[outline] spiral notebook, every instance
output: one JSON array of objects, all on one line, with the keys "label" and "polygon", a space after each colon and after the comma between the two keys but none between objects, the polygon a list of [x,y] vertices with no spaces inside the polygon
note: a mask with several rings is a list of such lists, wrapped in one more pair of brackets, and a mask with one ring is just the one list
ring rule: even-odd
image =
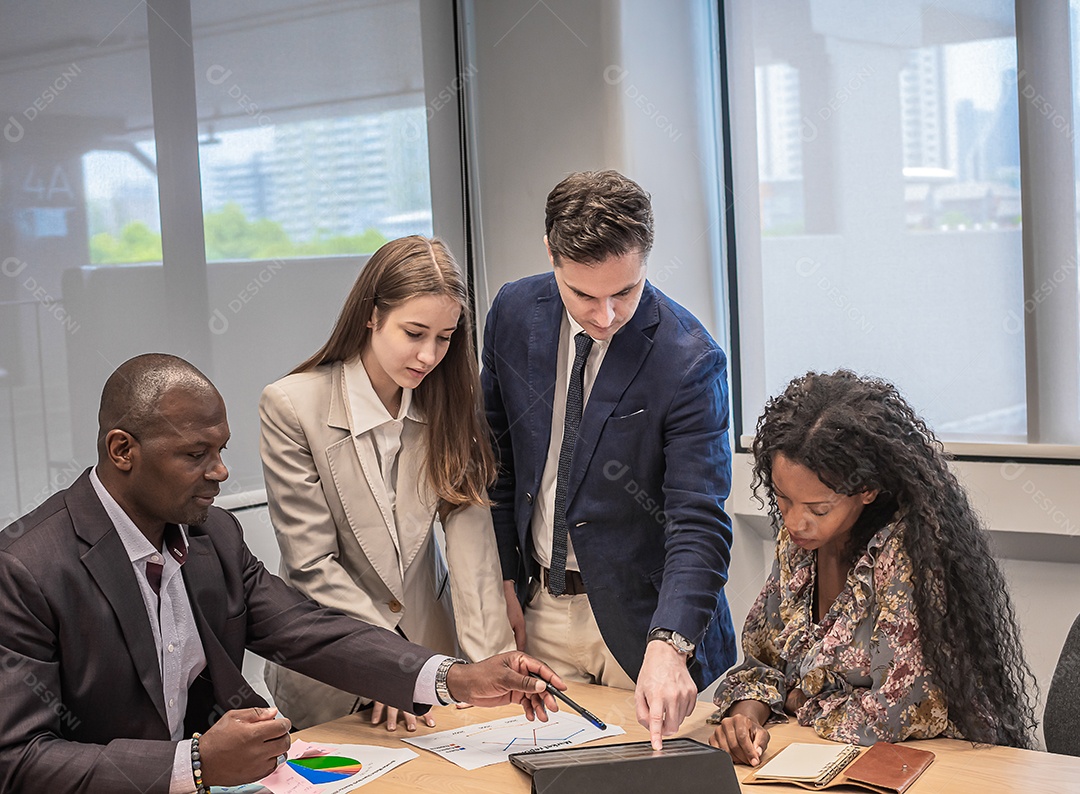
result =
[{"label": "spiral notebook", "polygon": [[743,783],[791,783],[810,790],[816,790],[842,785],[859,787],[881,794],[903,794],[933,761],[934,753],[910,746],[880,742],[866,749],[853,745],[794,743],[787,746],[745,779]]}]

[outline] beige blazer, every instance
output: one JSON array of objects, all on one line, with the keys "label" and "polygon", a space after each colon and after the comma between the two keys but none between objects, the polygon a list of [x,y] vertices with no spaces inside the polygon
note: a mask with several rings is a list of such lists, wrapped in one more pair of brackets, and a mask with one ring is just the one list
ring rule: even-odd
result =
[{"label": "beige blazer", "polygon": [[[400,631],[410,640],[439,652],[477,660],[514,647],[502,590],[502,579],[489,509],[477,507],[458,509],[445,521],[445,561],[436,536],[436,497],[422,473],[426,447],[424,423],[406,417],[403,425],[396,486],[396,512],[391,506],[370,433],[357,437],[353,432],[346,384],[341,361],[289,376],[265,387],[260,401],[261,451],[270,515],[281,551],[281,576],[307,596],[373,624]],[[301,728],[349,714],[366,701],[271,663],[267,665],[266,681],[280,710]]]}]

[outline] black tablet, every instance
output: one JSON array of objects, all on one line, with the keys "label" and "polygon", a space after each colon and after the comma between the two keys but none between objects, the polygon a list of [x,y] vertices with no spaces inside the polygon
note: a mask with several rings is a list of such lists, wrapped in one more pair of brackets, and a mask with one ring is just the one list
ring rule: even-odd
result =
[{"label": "black tablet", "polygon": [[708,782],[708,789],[716,794],[739,794],[740,788],[730,756],[725,752],[689,738],[664,740],[662,750],[654,751],[649,742],[638,742],[529,751],[512,754],[508,757],[514,765],[533,776],[533,791],[539,794],[580,794],[584,791],[593,794],[623,794],[627,791],[679,791],[693,785],[696,789]]},{"label": "black tablet", "polygon": [[637,742],[526,751],[509,755],[510,762],[531,775],[539,769],[585,764],[609,763],[616,761],[708,753],[724,752],[703,743],[687,738],[664,740],[662,750],[654,751],[649,742]]}]

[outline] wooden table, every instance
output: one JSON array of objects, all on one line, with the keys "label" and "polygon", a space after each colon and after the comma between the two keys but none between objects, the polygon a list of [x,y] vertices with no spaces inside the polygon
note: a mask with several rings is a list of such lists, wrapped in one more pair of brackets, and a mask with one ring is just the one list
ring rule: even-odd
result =
[{"label": "wooden table", "polygon": [[[1005,747],[975,747],[969,742],[946,739],[911,741],[910,746],[935,752],[935,760],[909,790],[907,794],[1039,794],[1080,794],[1080,758]],[[809,728],[800,727],[792,720],[788,724],[770,726],[771,739],[767,758],[793,741],[825,743]],[[755,785],[742,787],[745,792],[785,792],[791,794],[800,790],[791,785]],[[737,773],[741,781],[748,773],[747,767],[736,766]],[[839,791],[856,792],[861,790],[843,786]]]},{"label": "wooden table", "polygon": [[[940,739],[912,743],[917,747],[933,751],[937,759],[910,790],[908,794],[939,794],[943,792],[962,794],[1040,794],[1044,792],[1080,794],[1080,758],[999,747],[975,747],[963,741]],[[296,736],[312,742],[367,744],[413,749],[420,756],[362,788],[364,794],[387,792],[439,792],[443,794],[530,792],[530,777],[506,762],[468,772],[433,754],[402,743],[400,738],[410,735],[401,727],[393,734],[381,726],[372,726],[359,716],[350,716],[303,731]],[[637,723],[632,691],[571,683],[567,693],[607,723],[621,726],[627,733],[600,740],[594,744],[648,740],[648,732]],[[418,727],[417,734],[434,732],[521,714],[519,706],[495,709],[435,707],[432,712],[437,724],[435,728]],[[824,742],[811,731],[792,722],[770,727],[769,757],[791,742]],[[713,709],[704,701],[684,723],[680,734],[706,743],[714,728],[704,722]],[[743,787],[750,794],[791,793],[802,790],[790,785],[757,785]],[[735,766],[740,781],[750,772],[746,766]],[[710,790],[703,782],[702,793]]]}]

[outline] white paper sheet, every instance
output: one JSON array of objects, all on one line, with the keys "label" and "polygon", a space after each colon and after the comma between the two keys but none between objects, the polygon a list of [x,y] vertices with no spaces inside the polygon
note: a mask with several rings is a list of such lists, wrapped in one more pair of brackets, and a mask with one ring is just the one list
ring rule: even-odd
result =
[{"label": "white paper sheet", "polygon": [[523,715],[431,734],[406,738],[405,742],[438,755],[464,769],[471,770],[504,761],[513,753],[579,745],[604,737],[626,734],[621,727],[609,724],[607,730],[600,730],[578,715],[562,711],[549,714],[549,722],[529,721]]},{"label": "white paper sheet", "polygon": [[290,748],[287,762],[278,767],[272,774],[256,783],[237,787],[213,787],[210,794],[341,794],[352,791],[416,757],[416,753],[406,748],[393,749],[378,746],[313,744],[298,740]]}]

